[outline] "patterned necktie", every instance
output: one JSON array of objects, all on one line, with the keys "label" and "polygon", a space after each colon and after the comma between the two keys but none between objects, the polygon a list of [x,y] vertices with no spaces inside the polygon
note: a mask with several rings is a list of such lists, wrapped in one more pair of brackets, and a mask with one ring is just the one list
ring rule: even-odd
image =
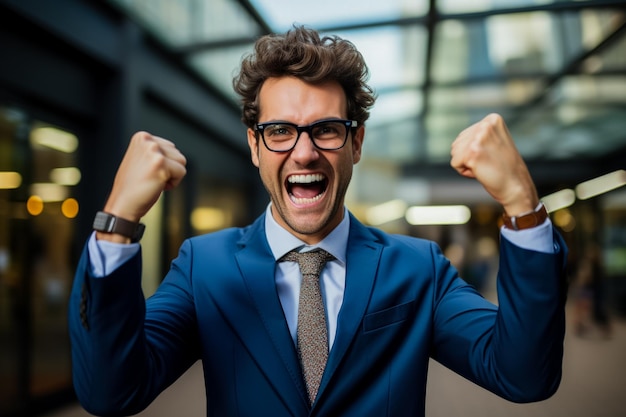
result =
[{"label": "patterned necktie", "polygon": [[297,345],[304,377],[311,405],[315,400],[328,357],[328,337],[325,311],[320,289],[319,275],[327,261],[334,259],[332,255],[320,248],[309,252],[300,253],[293,251],[288,253],[279,260],[298,262],[302,276],[302,280],[299,300],[297,334]]}]

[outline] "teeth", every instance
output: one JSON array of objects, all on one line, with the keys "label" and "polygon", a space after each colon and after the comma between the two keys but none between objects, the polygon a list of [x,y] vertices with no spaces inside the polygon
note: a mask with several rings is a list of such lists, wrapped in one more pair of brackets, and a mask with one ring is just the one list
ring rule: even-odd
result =
[{"label": "teeth", "polygon": [[324,193],[323,193],[311,198],[297,198],[294,196],[290,194],[290,198],[294,203],[303,205],[306,204],[310,204],[315,202],[321,198]]},{"label": "teeth", "polygon": [[293,175],[288,178],[288,182],[291,183],[310,183],[322,181],[325,177],[321,174],[308,174],[306,175]]},{"label": "teeth", "polygon": [[[325,180],[325,176],[321,174],[303,174],[301,175],[293,175],[288,178],[288,182],[292,184],[308,184]],[[295,195],[290,194],[290,199],[296,204],[302,205],[311,204],[317,201],[322,198],[324,192],[314,197],[310,198],[300,198],[293,196]]]}]

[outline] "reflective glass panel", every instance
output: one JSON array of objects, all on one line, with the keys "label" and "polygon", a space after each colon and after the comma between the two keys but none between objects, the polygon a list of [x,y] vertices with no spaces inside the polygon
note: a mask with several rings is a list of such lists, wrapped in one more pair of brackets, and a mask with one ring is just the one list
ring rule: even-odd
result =
[{"label": "reflective glass panel", "polygon": [[73,257],[74,251],[75,227],[74,220],[78,214],[79,204],[75,197],[75,186],[81,182],[81,171],[77,168],[79,139],[73,134],[65,130],[33,119],[22,110],[0,106],[0,356],[0,411],[8,410],[19,401],[43,397],[66,389],[71,386],[71,370],[67,321],[67,304],[75,266]]},{"label": "reflective glass panel", "polygon": [[401,91],[386,92],[379,95],[375,104],[370,113],[370,119],[365,123],[369,127],[391,123],[415,117],[421,113],[423,109],[423,95],[421,90],[416,89],[414,90],[409,89]]},{"label": "reflective glass panel", "polygon": [[550,36],[554,29],[554,18],[546,13],[539,12],[520,15],[506,15],[489,17],[485,20],[459,21],[450,20],[442,22],[437,28],[434,48],[432,77],[435,82],[451,82],[470,79],[486,79],[496,77],[553,72],[563,66],[563,52],[560,44],[554,36]]},{"label": "reflective glass panel", "polygon": [[[602,40],[619,29],[621,21],[619,13],[615,11],[600,11],[588,10],[581,14],[583,33],[583,41],[586,46],[591,49],[599,45]],[[621,36],[606,47],[602,49],[585,60],[582,65],[582,71],[586,73],[597,73],[621,71],[623,73],[626,69],[626,37]]]},{"label": "reflective glass panel", "polygon": [[198,42],[219,40],[242,37],[251,37],[259,34],[259,26],[238,2],[226,0],[211,0],[210,2],[202,0],[109,0],[119,6],[129,14],[137,19],[154,35],[171,47],[179,47]]},{"label": "reflective glass panel", "polygon": [[253,45],[249,44],[241,46],[226,48],[211,49],[191,55],[188,59],[190,66],[198,71],[208,82],[219,90],[224,95],[238,102],[238,98],[234,92],[232,84],[233,78],[239,70],[241,61],[243,56],[252,51]]},{"label": "reflective glass panel", "polygon": [[479,111],[489,112],[527,103],[543,92],[544,83],[539,79],[514,79],[503,83],[489,82],[479,83],[468,85],[444,87],[434,87],[431,91],[429,104],[431,108],[440,111],[459,109],[469,109],[473,108]]},{"label": "reflective glass panel", "polygon": [[296,2],[289,0],[251,0],[250,2],[257,10],[274,31],[282,32],[288,29],[295,23],[304,24],[318,29],[378,21],[426,15],[428,8],[428,0],[396,0],[372,2],[365,3],[361,0],[348,0],[344,1],[328,0],[322,0],[306,2]]},{"label": "reflective glass panel", "polygon": [[600,156],[626,145],[626,139],[623,134],[626,129],[626,121],[623,108],[626,103],[626,78],[622,76],[568,76],[557,83],[545,100],[531,109],[511,127],[511,131],[521,143],[520,148],[527,156],[560,158]]},{"label": "reflective glass panel", "polygon": [[450,158],[450,147],[453,142],[461,131],[470,126],[476,116],[467,111],[458,110],[454,111],[447,110],[442,112],[435,111],[429,112],[425,119],[426,135],[426,149],[428,160],[432,162],[448,162]]},{"label": "reflective glass panel", "polygon": [[377,91],[382,91],[391,88],[420,86],[424,81],[425,58],[427,38],[424,28],[419,26],[400,27],[394,26],[383,27],[365,30],[339,31],[333,33],[352,42],[362,54],[368,66],[370,73],[370,79],[369,84]]},{"label": "reflective glass panel", "polygon": [[412,161],[420,156],[421,140],[419,126],[419,121],[417,117],[409,117],[402,120],[394,120],[393,122],[377,124],[366,129],[366,137],[363,148],[363,160],[391,161],[398,162]]},{"label": "reflective glass panel", "polygon": [[480,12],[503,9],[530,7],[548,5],[555,3],[580,2],[580,0],[474,0],[470,1],[464,0],[437,0],[437,9],[443,13],[465,13]]},{"label": "reflective glass panel", "polygon": [[389,158],[395,160],[403,160],[414,157],[417,147],[414,141],[417,131],[413,130],[423,106],[422,92],[417,88],[424,83],[426,36],[423,28],[414,26],[403,28],[383,28],[372,30],[359,30],[340,32],[336,34],[353,42],[363,55],[370,72],[369,84],[377,93],[377,100],[371,112],[370,119],[366,122],[367,130],[367,140],[376,151],[370,152],[378,158]]}]

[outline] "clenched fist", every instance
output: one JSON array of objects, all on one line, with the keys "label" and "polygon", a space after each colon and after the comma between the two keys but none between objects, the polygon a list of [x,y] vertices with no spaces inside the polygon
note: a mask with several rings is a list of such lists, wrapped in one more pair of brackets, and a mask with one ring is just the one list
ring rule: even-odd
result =
[{"label": "clenched fist", "polygon": [[[175,146],[173,142],[150,134],[146,132],[137,132],[131,139],[130,143],[116,174],[112,190],[104,208],[104,211],[134,222],[138,222],[156,202],[163,191],[171,189],[178,185],[186,173],[186,158]],[[98,238],[117,241],[122,241],[119,236],[98,233]]]},{"label": "clenched fist", "polygon": [[505,211],[510,217],[534,210],[539,201],[536,189],[527,167],[518,151],[502,117],[497,114],[490,114],[480,121],[461,132],[452,145],[451,150],[451,166],[464,176],[478,180],[489,194],[502,205]]}]

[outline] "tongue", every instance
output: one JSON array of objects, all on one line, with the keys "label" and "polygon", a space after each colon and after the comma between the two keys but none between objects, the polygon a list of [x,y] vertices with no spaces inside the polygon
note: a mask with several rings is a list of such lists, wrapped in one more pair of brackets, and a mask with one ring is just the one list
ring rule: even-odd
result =
[{"label": "tongue", "polygon": [[318,195],[322,192],[322,187],[321,183],[313,183],[311,184],[292,184],[291,188],[291,192],[295,197],[300,198],[312,198]]}]

